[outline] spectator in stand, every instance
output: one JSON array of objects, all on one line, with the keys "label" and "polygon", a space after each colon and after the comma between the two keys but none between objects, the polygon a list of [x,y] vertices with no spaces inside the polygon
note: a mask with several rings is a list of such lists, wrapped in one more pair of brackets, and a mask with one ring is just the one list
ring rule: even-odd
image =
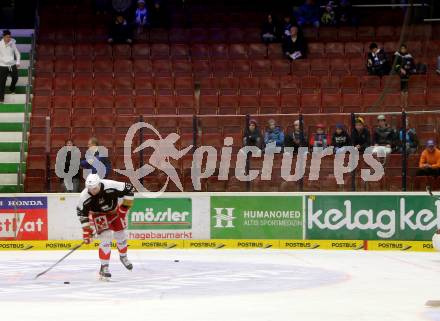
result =
[{"label": "spectator in stand", "polygon": [[301,33],[298,32],[298,27],[292,26],[290,29],[290,36],[284,40],[282,45],[282,49],[285,55],[291,60],[295,60],[300,59],[305,57],[306,51],[306,46],[305,41]]},{"label": "spectator in stand", "polygon": [[379,49],[377,43],[371,43],[369,47],[370,49],[370,53],[368,53],[367,64],[367,68],[369,75],[374,75],[381,76],[388,75],[390,71],[390,65],[386,55],[383,49]]},{"label": "spectator in stand", "polygon": [[154,28],[167,28],[169,27],[169,23],[167,11],[161,3],[160,1],[156,0],[155,0],[151,12],[151,26]]},{"label": "spectator in stand", "polygon": [[324,149],[328,147],[331,141],[329,135],[325,132],[325,128],[323,124],[319,124],[315,127],[317,127],[316,132],[311,136],[309,145],[314,149],[316,147],[320,147],[324,148]]},{"label": "spectator in stand", "polygon": [[337,19],[335,9],[334,7],[335,5],[334,1],[329,1],[327,4],[321,17],[321,23],[324,25],[329,26],[333,26],[337,24]]},{"label": "spectator in stand", "polygon": [[256,146],[259,148],[261,148],[262,135],[258,127],[257,121],[253,119],[249,120],[249,125],[245,130],[243,138],[243,145],[246,146]]},{"label": "spectator in stand", "polygon": [[356,25],[357,23],[357,19],[353,13],[353,9],[351,3],[347,0],[341,0],[338,7],[336,11],[337,20],[339,25]]},{"label": "spectator in stand", "polygon": [[297,153],[299,148],[302,147],[308,147],[307,138],[305,134],[306,133],[301,133],[300,122],[299,120],[296,120],[293,125],[293,130],[285,135],[285,139],[284,144],[285,147],[294,147],[294,153]]},{"label": "spectator in stand", "polygon": [[406,44],[401,44],[399,51],[394,52],[394,71],[400,76],[401,80],[401,90],[406,92],[408,89],[408,80],[410,75],[416,73],[416,65],[413,56],[409,53]]},{"label": "spectator in stand", "polygon": [[145,4],[145,0],[138,0],[137,3],[137,7],[135,12],[135,16],[134,23],[139,32],[140,32],[145,28],[149,26],[149,18],[147,9]]},{"label": "spectator in stand", "polygon": [[128,17],[130,15],[130,11],[132,7],[133,3],[133,0],[112,0],[112,6],[114,14],[118,16],[120,15],[124,17]]},{"label": "spectator in stand", "polygon": [[127,21],[122,15],[118,15],[115,19],[110,28],[110,35],[108,39],[109,44],[110,43],[132,43],[131,29]]},{"label": "spectator in stand", "polygon": [[107,12],[109,8],[109,0],[95,0],[94,3],[94,4],[95,13],[98,15],[102,13],[103,14],[107,14]]},{"label": "spectator in stand", "polygon": [[283,147],[284,143],[284,134],[280,127],[275,125],[277,124],[276,123],[274,119],[270,119],[268,122],[268,127],[265,132],[264,140],[264,144],[267,145],[271,143],[275,142],[277,147]]},{"label": "spectator in stand", "polygon": [[263,42],[267,44],[279,41],[280,33],[280,27],[276,20],[270,12],[266,17],[266,18],[262,25],[261,32],[261,37]]},{"label": "spectator in stand", "polygon": [[105,167],[105,176],[100,178],[107,178],[110,173],[111,169],[111,165],[110,161],[108,157],[100,156],[99,153],[98,149],[99,143],[97,139],[98,138],[93,137],[89,139],[88,143],[88,147],[93,153],[93,157],[85,158],[81,160],[80,164],[83,169],[91,169],[93,174],[98,174],[97,163],[99,160]]},{"label": "spectator in stand", "polygon": [[416,174],[418,176],[433,176],[438,177],[440,173],[440,151],[435,145],[434,140],[428,140],[426,144],[426,148],[422,152],[419,162],[419,168]]},{"label": "spectator in stand", "polygon": [[10,91],[13,95],[15,93],[16,85],[18,78],[18,68],[20,65],[20,53],[16,45],[16,40],[11,37],[11,32],[8,30],[3,30],[3,37],[0,43],[0,104],[4,103],[4,99],[5,93],[6,83],[8,75],[12,76],[11,77]]},{"label": "spectator in stand", "polygon": [[[63,179],[61,179],[61,183],[63,192],[67,192],[68,193],[72,192],[75,193],[80,192],[80,170],[77,171],[79,172],[72,177],[73,188],[69,190],[65,184]],[[74,145],[72,140],[68,139],[67,141],[66,139],[65,145],[68,149],[64,168],[64,172],[67,173],[69,172],[70,163],[72,158],[72,148]]]},{"label": "spectator in stand", "polygon": [[332,136],[332,146],[334,146],[334,152],[337,153],[345,153],[346,151],[346,146],[350,146],[351,145],[351,141],[350,137],[343,124],[336,124],[336,129]]},{"label": "spectator in stand", "polygon": [[283,41],[288,38],[290,37],[290,28],[296,24],[293,24],[292,21],[292,17],[289,15],[285,15],[283,19],[283,21],[281,29],[282,34],[281,36],[281,40]]},{"label": "spectator in stand", "polygon": [[[418,139],[415,128],[409,128],[408,123],[409,125],[409,121],[407,117],[406,122],[406,129],[407,127],[406,134],[406,153],[408,154],[412,154],[416,152],[419,144]],[[402,128],[399,132],[399,151],[403,153],[403,137],[404,131]]]},{"label": "spectator in stand", "polygon": [[354,147],[361,153],[363,153],[367,147],[371,146],[371,138],[370,133],[367,127],[365,127],[365,123],[363,118],[361,117],[357,117],[355,121],[355,127],[351,135],[351,141]]},{"label": "spectator in stand", "polygon": [[394,129],[387,123],[385,115],[380,115],[377,117],[378,125],[375,130],[374,135],[374,146],[373,153],[375,154],[381,151],[385,152],[386,156],[393,152],[396,146],[396,133]]},{"label": "spectator in stand", "polygon": [[316,0],[306,0],[304,4],[300,7],[297,14],[298,14],[298,25],[302,27],[302,26],[307,25],[312,25],[316,28],[319,28],[320,24],[320,8],[318,4],[317,5]]}]

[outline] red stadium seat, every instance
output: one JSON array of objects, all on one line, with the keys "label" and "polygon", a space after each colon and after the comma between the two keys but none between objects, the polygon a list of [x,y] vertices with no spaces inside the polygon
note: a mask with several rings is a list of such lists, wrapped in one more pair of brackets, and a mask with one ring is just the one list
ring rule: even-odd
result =
[{"label": "red stadium seat", "polygon": [[302,59],[298,60],[292,61],[291,66],[291,72],[293,76],[303,77],[305,76],[309,76],[310,74],[310,61],[308,60],[300,60]]},{"label": "red stadium seat", "polygon": [[113,79],[112,75],[107,75],[109,76],[103,75],[96,75],[94,81],[94,89],[95,95],[113,95]]},{"label": "red stadium seat", "polygon": [[289,94],[297,94],[300,90],[301,86],[300,85],[300,78],[296,76],[281,76],[280,79],[280,93]]},{"label": "red stadium seat", "polygon": [[325,57],[325,47],[324,43],[317,42],[315,43],[308,43],[308,49],[307,54],[309,58],[321,58]]},{"label": "red stadium seat", "polygon": [[170,43],[184,44],[188,42],[189,38],[189,34],[188,30],[181,28],[171,28],[169,34],[169,39]]},{"label": "red stadium seat", "polygon": [[227,44],[212,44],[210,47],[210,55],[211,59],[221,59],[223,60],[228,59],[228,51],[229,49]]},{"label": "red stadium seat", "polygon": [[233,62],[232,60],[232,65],[233,75],[236,76],[249,76],[251,71],[250,65],[248,60],[234,60]]},{"label": "red stadium seat", "polygon": [[333,57],[340,58],[344,56],[344,45],[343,43],[335,42],[330,42],[325,45],[325,50],[326,56],[331,58]]},{"label": "red stadium seat", "polygon": [[275,75],[286,75],[290,74],[291,70],[291,66],[290,61],[286,60],[288,59],[282,58],[284,59],[276,59],[271,61],[272,65],[272,74]]},{"label": "red stadium seat", "polygon": [[360,90],[361,86],[359,77],[355,76],[345,76],[341,78],[341,92],[344,94],[355,94],[360,92]]},{"label": "red stadium seat", "polygon": [[115,95],[131,95],[133,92],[133,79],[130,74],[129,76],[117,76],[114,80]]},{"label": "red stadium seat", "polygon": [[92,75],[93,73],[93,63],[90,59],[78,60],[79,59],[75,60],[74,67],[75,75],[83,75],[81,74]]},{"label": "red stadium seat", "polygon": [[213,114],[213,115],[217,114],[219,99],[218,95],[200,95],[199,112],[201,114]]},{"label": "red stadium seat", "polygon": [[229,49],[229,55],[230,59],[247,59],[248,57],[248,47],[246,44],[242,44],[238,43],[239,44],[230,44]]},{"label": "red stadium seat", "polygon": [[41,96],[48,96],[52,95],[52,86],[53,86],[52,82],[53,82],[52,78],[40,77],[36,77],[33,88],[34,94]]},{"label": "red stadium seat", "polygon": [[328,77],[327,76],[323,76],[320,80],[321,92],[324,93],[333,94],[340,93],[340,86],[341,86],[340,82],[340,78],[336,76],[332,76]]},{"label": "red stadium seat", "polygon": [[163,43],[167,43],[169,38],[168,31],[165,29],[157,28],[153,28],[150,30],[149,37],[149,41],[154,44],[159,43],[159,44]]},{"label": "red stadium seat", "polygon": [[71,58],[67,59],[67,58],[63,59],[59,59],[54,62],[54,71],[57,75],[64,74],[72,75],[73,71],[74,71],[73,62]]},{"label": "red stadium seat", "polygon": [[395,39],[400,36],[399,35],[395,35],[395,28],[392,26],[378,26],[376,30],[376,40],[383,41],[390,41]]},{"label": "red stadium seat", "polygon": [[270,60],[258,59],[254,60],[251,60],[251,66],[252,74],[254,77],[259,76],[270,76],[272,73]]},{"label": "red stadium seat", "polygon": [[100,58],[94,61],[94,71],[95,75],[100,74],[110,74],[110,76],[113,72],[113,60],[108,58]]},{"label": "red stadium seat", "polygon": [[380,77],[374,76],[362,76],[361,79],[361,87],[362,93],[377,93],[381,92],[381,86]]},{"label": "red stadium seat", "polygon": [[155,96],[153,95],[148,95],[146,96],[135,96],[135,101],[136,113],[139,114],[146,114],[151,115],[156,114],[156,107]]},{"label": "red stadium seat", "polygon": [[425,93],[427,88],[427,79],[426,75],[412,75],[409,79],[408,84],[408,88],[409,92],[416,93]]},{"label": "red stadium seat", "polygon": [[300,111],[300,96],[296,94],[281,94],[280,99],[281,113],[286,114],[290,114],[299,113]]},{"label": "red stadium seat", "polygon": [[55,50],[54,52],[57,59],[61,57],[68,59],[69,59],[74,56],[74,50],[72,45],[70,44],[59,44],[55,45]]},{"label": "red stadium seat", "polygon": [[267,77],[260,77],[260,81],[259,83],[260,89],[260,93],[263,94],[278,94],[280,85],[280,81],[279,77],[274,76],[270,77],[271,76]]},{"label": "red stadium seat", "polygon": [[210,76],[211,74],[211,68],[208,60],[196,60],[192,62],[192,67],[194,75],[197,78]]},{"label": "red stadium seat", "polygon": [[54,94],[57,95],[71,95],[72,93],[73,85],[71,76],[59,76],[55,78],[53,83],[54,87]]},{"label": "red stadium seat", "polygon": [[176,59],[189,59],[191,55],[190,52],[188,45],[184,44],[171,44],[170,47],[170,54],[171,58]]},{"label": "red stadium seat", "polygon": [[151,45],[151,58],[154,59],[167,59],[170,55],[170,48],[168,44],[160,44],[156,43]]},{"label": "red stadium seat", "polygon": [[421,110],[425,110],[429,109],[427,107],[426,94],[424,93],[413,92],[409,92],[408,95],[407,105],[406,110],[415,111]]},{"label": "red stadium seat", "polygon": [[135,77],[142,76],[151,76],[153,71],[152,64],[150,60],[146,60],[138,59],[133,61],[133,72],[135,76]]},{"label": "red stadium seat", "polygon": [[303,113],[319,113],[321,108],[320,109],[321,103],[321,98],[320,94],[303,94],[301,97],[301,109]]},{"label": "red stadium seat", "polygon": [[276,94],[266,94],[262,93],[260,96],[260,102],[259,100],[260,109],[260,113],[263,114],[272,114],[279,113],[279,109],[281,102],[280,103],[280,98],[281,97]]},{"label": "red stadium seat", "polygon": [[115,77],[124,76],[131,76],[133,67],[132,65],[132,61],[127,59],[120,59],[114,61],[114,69]]},{"label": "red stadium seat", "polygon": [[363,43],[359,42],[348,42],[346,43],[345,44],[345,48],[344,53],[345,51],[345,56],[350,58],[354,57],[355,58],[359,58],[363,56],[364,54],[364,47]]},{"label": "red stadium seat", "polygon": [[168,60],[163,59],[161,60],[153,60],[152,62],[153,72],[156,78],[157,77],[170,77],[172,74],[171,62]]},{"label": "red stadium seat", "polygon": [[220,94],[219,97],[219,114],[228,115],[233,115],[237,114],[238,106],[238,102],[239,98],[238,95],[234,94],[227,94],[229,95]]},{"label": "red stadium seat", "polygon": [[266,58],[268,53],[267,50],[267,46],[261,43],[250,43],[248,49],[249,47],[249,51],[248,54],[250,59],[262,59]]},{"label": "red stadium seat", "polygon": [[191,55],[192,59],[209,59],[209,46],[205,44],[193,44],[191,47]]},{"label": "red stadium seat", "polygon": [[327,59],[321,59],[315,58],[317,59],[311,59],[310,62],[311,70],[310,68],[311,74],[311,75],[316,76],[325,76],[329,75],[330,65],[329,60]]},{"label": "red stadium seat", "polygon": [[72,96],[68,95],[64,96],[53,96],[52,104],[52,108],[55,109],[66,109],[70,110],[72,107]]},{"label": "red stadium seat", "polygon": [[[239,109],[239,114],[245,115],[248,114],[255,114],[259,113],[259,98],[258,94],[254,93],[255,94],[251,94],[247,93],[249,94],[240,94],[238,103]],[[222,114],[222,105],[220,105],[220,114]],[[222,102],[221,97],[220,98],[220,102]]]},{"label": "red stadium seat", "polygon": [[315,93],[319,92],[320,88],[320,78],[318,77],[312,76],[310,77],[305,77],[301,78],[301,92],[302,94],[309,93]]},{"label": "red stadium seat", "polygon": [[338,31],[338,40],[342,42],[345,42],[356,41],[357,37],[356,32],[356,28],[354,27],[340,27]]},{"label": "red stadium seat", "polygon": [[371,42],[374,38],[375,40],[375,31],[374,27],[370,26],[361,26],[359,27],[358,28],[357,37],[358,41],[367,42]]},{"label": "red stadium seat", "polygon": [[132,50],[130,45],[126,44],[115,44],[113,47],[113,56],[117,59],[130,59],[132,55]]},{"label": "red stadium seat", "polygon": [[337,113],[341,111],[341,98],[340,94],[323,94],[322,97],[322,112],[325,113]]},{"label": "red stadium seat", "polygon": [[136,43],[138,44],[134,44],[132,48],[132,55],[133,59],[148,59],[150,56],[150,45],[143,43]]},{"label": "red stadium seat", "polygon": [[215,60],[211,62],[211,66],[213,74],[216,77],[223,76],[227,77],[231,75],[232,71],[232,69],[231,62],[228,60]]},{"label": "red stadium seat", "polygon": [[257,93],[259,90],[259,78],[255,77],[240,77],[239,80],[240,95],[246,94],[250,94]]},{"label": "red stadium seat", "polygon": [[343,94],[342,97],[342,112],[346,113],[357,112],[362,112],[362,96],[359,94]]}]

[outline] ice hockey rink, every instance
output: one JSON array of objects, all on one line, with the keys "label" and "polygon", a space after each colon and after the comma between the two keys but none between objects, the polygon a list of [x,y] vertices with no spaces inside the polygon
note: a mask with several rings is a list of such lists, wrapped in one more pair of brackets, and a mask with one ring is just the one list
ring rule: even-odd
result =
[{"label": "ice hockey rink", "polygon": [[364,320],[391,321],[440,320],[440,308],[425,307],[427,300],[440,300],[440,253],[351,251],[285,250],[134,250],[129,253],[135,267],[132,272],[125,270],[114,253],[111,263],[112,280],[108,282],[98,280],[97,273],[99,265],[96,251],[77,251],[53,270],[34,281],[35,276],[64,255],[65,251],[41,252],[0,252],[0,321],[53,321],[125,320],[258,321],[279,321],[290,320],[306,321],[325,320],[343,321]]}]

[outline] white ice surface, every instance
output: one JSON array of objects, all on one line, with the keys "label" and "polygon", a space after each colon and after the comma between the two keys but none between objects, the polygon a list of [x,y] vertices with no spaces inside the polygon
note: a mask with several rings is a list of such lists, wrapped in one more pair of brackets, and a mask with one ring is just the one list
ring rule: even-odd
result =
[{"label": "white ice surface", "polygon": [[0,252],[0,321],[135,321],[140,320],[199,321],[356,321],[368,320],[383,321],[393,321],[440,320],[440,309],[424,307],[427,300],[440,300],[440,253],[341,251],[330,251],[212,250],[163,250],[133,251],[128,254],[135,267],[132,273],[123,269],[114,252],[110,268],[113,275],[111,283],[97,280],[98,261],[96,251],[77,251],[59,266],[37,280],[32,280],[35,275],[64,255],[65,251],[45,252]]}]

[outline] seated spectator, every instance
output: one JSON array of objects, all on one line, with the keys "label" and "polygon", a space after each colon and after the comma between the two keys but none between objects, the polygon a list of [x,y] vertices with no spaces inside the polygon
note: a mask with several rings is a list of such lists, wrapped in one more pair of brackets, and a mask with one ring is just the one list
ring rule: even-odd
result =
[{"label": "seated spectator", "polygon": [[405,44],[401,44],[399,51],[394,52],[394,71],[400,76],[401,80],[401,91],[408,91],[408,80],[410,75],[416,73],[416,65],[414,59],[410,53],[408,53],[407,47]]},{"label": "seated spectator", "polygon": [[[80,170],[78,170],[77,174],[76,174],[72,177],[72,181],[73,185],[72,189],[68,189],[65,183],[64,184],[64,179],[61,179],[62,191],[65,192],[69,193],[71,192],[75,193],[80,192]],[[68,149],[64,166],[64,173],[68,173],[69,171],[70,164],[72,157],[72,147],[74,146],[73,141],[69,139],[70,140],[66,140],[65,145]]]},{"label": "seated spectator", "polygon": [[304,4],[300,7],[297,14],[298,14],[298,25],[302,27],[302,26],[307,25],[312,25],[316,28],[319,28],[320,24],[320,10],[319,5],[317,5],[315,0],[306,0]]},{"label": "seated spectator", "polygon": [[321,23],[324,25],[329,26],[333,26],[337,24],[337,20],[336,13],[334,7],[334,1],[329,1],[327,4],[321,17]]},{"label": "seated spectator", "polygon": [[260,131],[258,127],[257,121],[253,119],[249,120],[249,125],[245,130],[243,138],[243,145],[246,146],[256,146],[261,149],[261,140],[262,136]]},{"label": "seated spectator", "polygon": [[97,161],[99,161],[103,164],[104,164],[106,170],[105,174],[103,178],[107,178],[110,173],[111,169],[111,165],[110,161],[108,157],[104,157],[99,155],[98,146],[99,144],[97,138],[93,137],[89,139],[88,144],[88,148],[94,153],[92,157],[86,159],[86,158],[82,159],[80,162],[80,166],[84,169],[91,169],[93,174],[98,174],[96,166]]},{"label": "seated spectator", "polygon": [[422,153],[419,162],[419,168],[416,174],[418,176],[433,176],[437,177],[440,173],[440,151],[435,145],[434,140],[427,140],[426,147]]},{"label": "seated spectator", "polygon": [[279,40],[280,32],[280,27],[275,19],[272,14],[268,14],[265,20],[262,25],[261,32],[261,37],[263,42],[267,44],[270,43],[276,42]]},{"label": "seated spectator", "polygon": [[370,133],[367,127],[365,127],[365,123],[363,118],[361,117],[357,117],[355,121],[355,127],[351,135],[351,141],[354,147],[361,153],[363,153],[367,147],[371,146],[371,138]]},{"label": "seated spectator", "polygon": [[377,117],[378,125],[375,130],[374,135],[374,146],[373,153],[375,154],[379,152],[379,151],[383,151],[387,156],[394,150],[396,141],[396,133],[392,127],[388,124],[384,115],[380,115]]},{"label": "seated spectator", "polygon": [[390,71],[390,65],[386,55],[383,49],[379,49],[377,43],[371,43],[369,47],[370,51],[368,54],[367,65],[368,75],[374,75],[381,76],[388,75]]},{"label": "seated spectator", "polygon": [[351,3],[347,0],[341,0],[338,7],[336,11],[337,21],[339,25],[354,25],[357,23],[357,19],[353,13],[353,9]]},{"label": "seated spectator", "polygon": [[264,144],[267,145],[267,144],[275,142],[277,147],[283,147],[284,143],[284,134],[280,127],[276,126],[276,123],[274,119],[270,119],[268,122],[268,127],[265,132],[264,140]]},{"label": "seated spectator", "polygon": [[332,136],[332,146],[334,146],[334,152],[337,153],[345,153],[346,151],[346,146],[350,146],[351,145],[351,141],[350,137],[345,128],[343,124],[336,124],[336,129]]},{"label": "seated spectator", "polygon": [[149,23],[148,11],[145,5],[145,1],[143,0],[138,0],[137,3],[137,8],[135,12],[135,16],[134,23],[138,30],[148,27]]},{"label": "seated spectator", "polygon": [[324,127],[325,128],[323,124],[319,124],[315,127],[317,127],[316,132],[311,136],[309,145],[313,148],[317,147],[321,147],[324,149],[328,147],[331,141],[329,136],[325,131]]},{"label": "seated spectator", "polygon": [[301,33],[298,33],[298,27],[292,26],[290,29],[290,36],[286,39],[284,40],[282,45],[282,49],[286,56],[291,60],[295,60],[306,57],[305,56],[305,52],[306,46],[304,38],[303,38]]},{"label": "seated spectator", "polygon": [[[408,154],[412,154],[416,152],[419,144],[418,139],[415,128],[408,128],[408,124],[409,122],[407,117],[406,122],[406,128],[407,126],[406,135],[406,153]],[[400,143],[399,150],[402,154],[403,150],[402,144],[403,142],[403,135],[404,131],[402,128],[399,132],[399,141]]]},{"label": "seated spectator", "polygon": [[151,12],[151,26],[154,28],[168,28],[169,26],[169,21],[167,11],[164,7],[159,0],[155,0]]},{"label": "seated spectator", "polygon": [[109,44],[110,43],[132,43],[132,40],[130,27],[128,23],[125,18],[121,15],[118,15],[115,19],[111,26],[110,31],[110,35],[108,39]]},{"label": "seated spectator", "polygon": [[112,5],[113,11],[115,15],[120,15],[124,17],[128,17],[133,3],[133,0],[112,0]]},{"label": "seated spectator", "polygon": [[290,28],[295,25],[292,22],[292,17],[289,15],[285,15],[283,19],[282,28],[281,26],[282,36],[282,41],[290,37]]},{"label": "seated spectator", "polygon": [[305,134],[306,133],[301,133],[300,122],[299,120],[296,120],[293,125],[293,130],[285,135],[285,139],[284,144],[285,147],[294,147],[294,152],[297,153],[299,148],[302,147],[308,147],[307,138]]}]

